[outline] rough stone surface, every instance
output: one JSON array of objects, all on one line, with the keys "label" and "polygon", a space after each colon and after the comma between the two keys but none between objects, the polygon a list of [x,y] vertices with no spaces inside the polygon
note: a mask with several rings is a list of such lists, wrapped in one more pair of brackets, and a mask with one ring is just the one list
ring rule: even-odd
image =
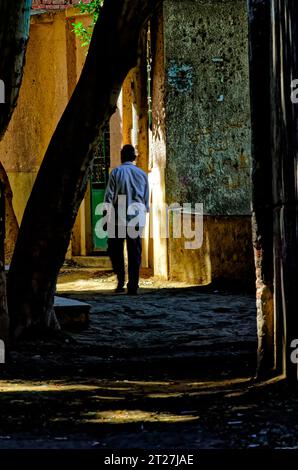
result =
[{"label": "rough stone surface", "polygon": [[166,0],[164,6],[165,61],[166,77],[166,95],[165,104],[167,127],[167,159],[166,182],[168,202],[196,202],[204,204],[204,212],[214,215],[241,215],[250,213],[250,120],[247,33],[247,14],[244,0],[207,1],[203,0],[190,1]]},{"label": "rough stone surface", "polygon": [[144,288],[138,297],[133,297],[126,295],[103,295],[95,300],[87,301],[91,306],[90,316],[91,320],[90,329],[79,335],[80,343],[90,344],[96,337],[96,342],[104,349],[125,352],[141,353],[151,357],[160,357],[203,356],[210,355],[210,351],[219,358],[232,354],[237,350],[249,352],[250,346],[255,344],[256,336],[255,300],[253,296],[235,296],[227,294],[213,293],[204,294],[198,289],[164,289],[152,291]]},{"label": "rough stone surface", "polygon": [[1,370],[0,391],[0,449],[106,449],[108,453],[122,449],[203,449],[298,448],[298,430],[297,421],[298,403],[296,389],[289,390],[286,385],[273,380],[265,384],[255,384],[251,379],[255,371],[256,333],[254,295],[195,288],[186,284],[160,281],[144,275],[141,281],[141,293],[139,297],[117,296],[110,294],[116,283],[113,276],[89,270],[72,270],[68,268],[59,276],[59,291],[72,298],[88,300],[92,305],[90,328],[84,332],[50,338],[29,338],[10,354],[10,363]]},{"label": "rough stone surface", "polygon": [[[249,216],[205,216],[203,220],[203,241],[201,249],[186,249],[188,240],[182,234],[181,238],[175,238],[171,237],[169,240],[169,270],[171,279],[182,280],[196,283],[200,285],[208,284],[212,281],[221,283],[228,282],[235,284],[254,287],[255,283],[255,273],[251,233],[251,220]],[[195,228],[195,223],[194,216],[192,216],[192,224]]]},{"label": "rough stone surface", "polygon": [[55,296],[54,309],[58,320],[62,328],[75,328],[77,327],[82,328],[87,326],[89,321],[89,313],[91,306],[87,303],[78,301],[78,300]]},{"label": "rough stone surface", "polygon": [[66,269],[59,277],[58,292],[66,297],[70,294],[72,298],[87,302],[91,305],[89,328],[75,335],[80,347],[90,352],[77,358],[72,357],[72,362],[77,360],[81,364],[89,361],[88,354],[97,355],[97,361],[118,360],[125,356],[141,362],[177,360],[189,358],[203,363],[206,359],[211,362],[217,370],[223,370],[232,357],[238,354],[254,358],[256,347],[256,303],[254,294],[236,294],[215,291],[210,287],[202,288],[179,282],[160,281],[153,279],[145,269],[141,278],[139,296],[117,295],[112,293],[117,283],[114,275],[93,270],[76,270]]}]

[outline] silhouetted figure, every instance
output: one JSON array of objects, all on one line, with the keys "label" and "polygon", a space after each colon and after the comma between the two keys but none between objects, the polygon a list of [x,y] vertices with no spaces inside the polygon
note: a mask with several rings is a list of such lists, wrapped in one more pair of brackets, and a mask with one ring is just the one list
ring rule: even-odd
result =
[{"label": "silhouetted figure", "polygon": [[141,264],[142,247],[141,236],[146,220],[146,214],[149,210],[149,187],[147,174],[135,165],[136,157],[135,150],[132,145],[125,145],[121,151],[121,165],[111,171],[105,195],[105,202],[111,204],[114,210],[113,215],[108,226],[108,251],[114,271],[117,276],[118,284],[115,292],[118,293],[124,292],[125,276],[124,253],[124,240],[126,240],[128,259],[128,275],[127,294],[136,295],[139,287],[139,272]]}]

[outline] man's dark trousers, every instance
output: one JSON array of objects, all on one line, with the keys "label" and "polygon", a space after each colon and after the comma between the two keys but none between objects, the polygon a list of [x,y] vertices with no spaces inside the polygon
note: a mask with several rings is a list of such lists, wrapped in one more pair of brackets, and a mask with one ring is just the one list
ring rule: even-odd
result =
[{"label": "man's dark trousers", "polygon": [[128,262],[128,282],[127,287],[129,292],[136,292],[139,286],[139,273],[141,264],[142,248],[142,241],[140,235],[132,239],[126,232],[126,238],[118,238],[117,227],[116,229],[115,238],[108,238],[108,253],[112,262],[112,266],[118,280],[118,287],[123,287],[125,282],[124,246],[124,240],[126,239]]}]

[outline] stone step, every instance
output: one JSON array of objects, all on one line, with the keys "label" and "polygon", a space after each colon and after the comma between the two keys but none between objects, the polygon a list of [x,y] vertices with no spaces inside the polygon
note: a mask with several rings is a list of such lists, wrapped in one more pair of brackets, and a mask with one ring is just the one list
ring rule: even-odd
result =
[{"label": "stone step", "polygon": [[112,270],[112,267],[110,259],[108,256],[74,256],[73,258],[72,256],[72,261],[79,267],[92,268],[96,268],[104,270]]},{"label": "stone step", "polygon": [[58,320],[62,329],[75,328],[82,328],[87,326],[89,321],[89,314],[91,306],[87,303],[59,296],[55,296],[54,309]]}]

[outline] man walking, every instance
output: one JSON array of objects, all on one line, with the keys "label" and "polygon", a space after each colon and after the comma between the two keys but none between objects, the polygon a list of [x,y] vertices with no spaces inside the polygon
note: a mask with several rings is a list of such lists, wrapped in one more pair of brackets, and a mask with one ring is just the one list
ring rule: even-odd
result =
[{"label": "man walking", "polygon": [[118,280],[118,284],[115,292],[120,293],[124,292],[125,277],[124,254],[124,240],[126,239],[128,262],[128,276],[127,293],[133,295],[137,295],[139,284],[139,272],[141,264],[142,246],[141,235],[145,224],[146,212],[149,212],[149,191],[148,178],[146,173],[136,166],[135,162],[136,158],[135,150],[132,145],[125,145],[121,151],[121,165],[111,171],[105,195],[105,202],[113,206],[114,212],[114,218],[108,229],[108,253],[111,259],[113,268]]}]

